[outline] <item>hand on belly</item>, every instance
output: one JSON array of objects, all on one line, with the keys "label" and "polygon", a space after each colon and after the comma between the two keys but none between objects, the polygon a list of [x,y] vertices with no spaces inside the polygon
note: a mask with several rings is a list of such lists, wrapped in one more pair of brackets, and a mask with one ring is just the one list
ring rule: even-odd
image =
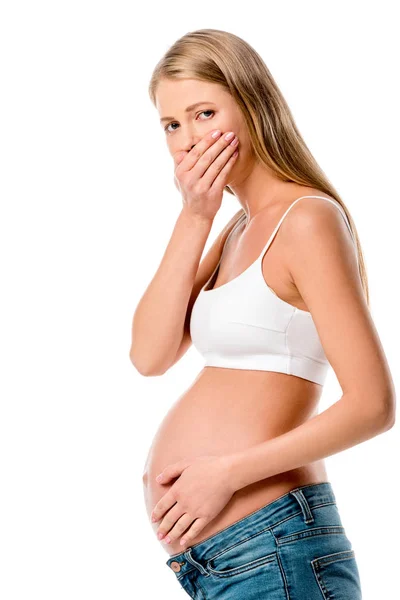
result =
[{"label": "hand on belly", "polygon": [[157,502],[152,511],[153,522],[159,522],[158,531],[159,539],[164,538],[165,543],[174,542],[183,535],[180,541],[182,546],[195,538],[211,520],[215,518],[228,503],[235,491],[229,481],[228,460],[223,456],[207,455],[183,460],[167,465],[162,472],[162,480],[157,480],[161,484],[170,484],[172,479],[177,479],[164,495]]}]

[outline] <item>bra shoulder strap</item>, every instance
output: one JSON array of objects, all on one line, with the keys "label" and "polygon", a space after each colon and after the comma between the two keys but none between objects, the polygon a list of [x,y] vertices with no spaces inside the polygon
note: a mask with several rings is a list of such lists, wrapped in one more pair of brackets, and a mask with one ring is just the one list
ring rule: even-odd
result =
[{"label": "bra shoulder strap", "polygon": [[[272,242],[281,224],[288,213],[293,206],[300,200],[304,198],[318,198],[329,201],[339,209],[345,221],[348,228],[353,241],[354,245],[356,245],[354,236],[351,229],[347,216],[342,208],[337,201],[325,197],[314,195],[309,195],[298,198],[290,205],[284,213],[276,226],[273,231],[271,235],[263,249],[261,254],[259,258],[262,258]],[[357,258],[358,261],[358,255]]]}]

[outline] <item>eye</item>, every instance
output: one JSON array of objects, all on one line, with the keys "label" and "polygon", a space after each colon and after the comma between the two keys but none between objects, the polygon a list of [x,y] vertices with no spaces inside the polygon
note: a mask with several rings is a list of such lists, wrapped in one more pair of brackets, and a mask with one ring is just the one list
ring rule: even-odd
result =
[{"label": "eye", "polygon": [[[171,122],[164,127],[164,131],[169,134],[176,130],[174,129],[171,130],[167,129],[172,125],[178,124],[175,122]],[[198,115],[207,113],[211,113],[213,114],[216,112],[212,110],[205,110],[198,113]],[[208,119],[210,118],[206,119],[204,120],[210,120]]]}]

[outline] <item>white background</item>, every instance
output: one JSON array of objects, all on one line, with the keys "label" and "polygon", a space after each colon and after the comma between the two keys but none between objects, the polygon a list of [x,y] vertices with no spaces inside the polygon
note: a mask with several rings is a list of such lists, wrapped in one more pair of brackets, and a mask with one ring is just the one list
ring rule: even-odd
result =
[{"label": "white background", "polygon": [[[135,307],[158,266],[181,208],[181,198],[173,184],[173,166],[158,117],[146,91],[153,67],[171,44],[188,31],[208,27],[227,30],[245,39],[260,53],[284,94],[306,143],[341,195],[356,222],[368,267],[372,314],[396,382],[398,378],[398,223],[394,216],[399,203],[398,40],[394,2],[217,2],[208,3],[178,2],[138,5],[125,1],[2,2],[0,16],[1,271],[0,530],[0,597],[5,600],[65,600],[153,598],[173,599],[186,596],[165,562],[169,555],[155,537],[143,506],[142,467],[154,434],[173,401],[193,382],[203,363],[193,347],[164,377],[142,377],[129,361],[131,322]],[[387,433],[325,460],[348,534],[356,551],[365,600],[392,597],[397,587],[398,495],[395,454],[399,452],[398,424]],[[239,206],[233,197],[226,194],[205,249]],[[321,412],[342,395],[332,372],[323,393]]]}]

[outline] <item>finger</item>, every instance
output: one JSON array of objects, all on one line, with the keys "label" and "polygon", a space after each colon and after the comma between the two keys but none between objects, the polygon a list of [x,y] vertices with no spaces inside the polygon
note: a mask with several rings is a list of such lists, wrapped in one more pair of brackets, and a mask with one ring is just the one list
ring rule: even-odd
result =
[{"label": "finger", "polygon": [[[231,144],[235,136],[226,139],[226,136],[234,132],[229,132],[222,136],[201,155],[192,169],[193,176],[199,179],[203,177],[207,174],[210,167],[214,169],[216,164],[221,165],[221,157],[229,148],[229,152],[233,147]],[[190,151],[195,153],[197,151],[196,146]],[[222,164],[224,164],[224,159],[222,159]]]},{"label": "finger", "polygon": [[228,177],[231,169],[238,155],[237,147],[229,146],[214,162],[207,171],[203,178],[205,185],[214,190],[218,188],[224,189],[223,188]]},{"label": "finger", "polygon": [[180,541],[180,545],[184,545],[190,543],[203,529],[208,522],[208,520],[204,518],[199,518],[194,521],[192,525],[184,535]]},{"label": "finger", "polygon": [[188,528],[194,521],[194,517],[187,513],[183,514],[177,521],[164,539],[164,543],[172,543],[178,539],[179,539],[182,534],[185,533]]},{"label": "finger", "polygon": [[[170,538],[171,541],[175,539],[184,532],[193,521],[194,517],[185,512],[181,505],[178,502],[167,514],[162,521],[157,531],[157,537],[161,539],[166,536]],[[173,535],[172,532],[176,532]]]},{"label": "finger", "polygon": [[188,153],[189,152],[183,151],[181,151],[174,155],[173,154],[173,158],[175,166],[176,167],[180,164]]},{"label": "finger", "polygon": [[178,477],[189,465],[190,461],[186,460],[182,460],[175,463],[168,465],[163,470],[155,479],[160,483],[165,483],[174,478]]},{"label": "finger", "polygon": [[[211,131],[205,136],[189,151],[181,162],[181,166],[183,170],[188,171],[192,169],[199,159],[204,153],[207,150],[217,142],[221,136],[221,131],[217,137],[212,137],[214,131]],[[222,148],[220,145],[219,152]]]},{"label": "finger", "polygon": [[153,510],[151,514],[151,518],[154,523],[164,516],[167,511],[177,502],[172,491],[171,487],[166,494],[158,501]]},{"label": "finger", "polygon": [[185,512],[181,505],[177,502],[166,514],[162,520],[157,530],[157,537],[160,539],[166,535],[175,524],[176,522]]}]

